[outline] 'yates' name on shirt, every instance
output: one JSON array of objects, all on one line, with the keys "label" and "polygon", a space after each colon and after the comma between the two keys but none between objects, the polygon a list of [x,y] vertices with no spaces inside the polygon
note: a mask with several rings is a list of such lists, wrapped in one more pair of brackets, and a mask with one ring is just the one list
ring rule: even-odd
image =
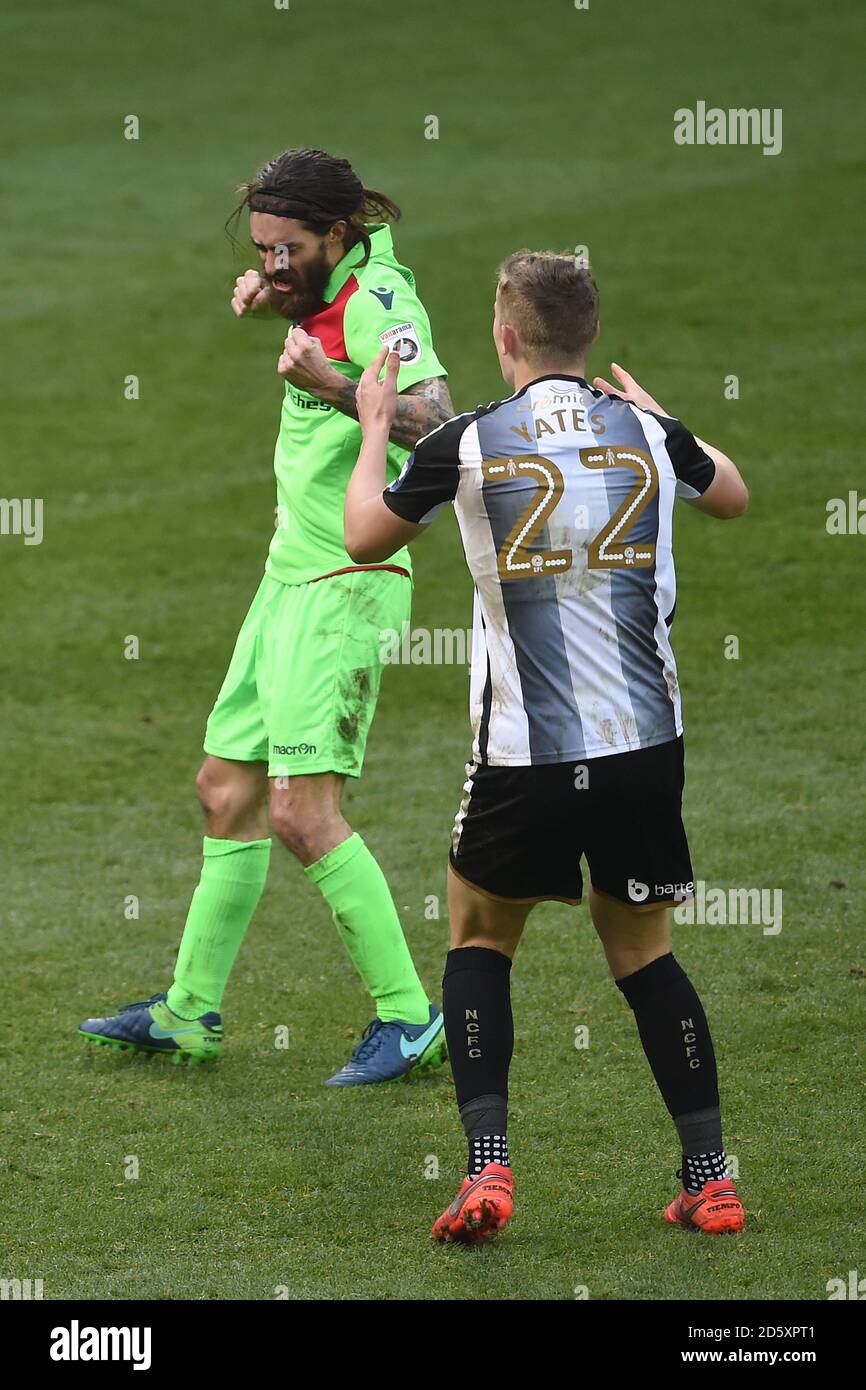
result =
[{"label": "'yates' name on shirt", "polygon": [[[590,431],[599,436],[605,434],[605,424],[601,414],[594,414],[588,418],[586,409],[572,406],[569,410],[564,405],[551,411],[546,416],[538,413],[537,406],[532,412],[532,422],[535,432],[535,439],[539,439],[544,435],[552,435],[569,431],[580,432]],[[519,423],[510,425],[510,429],[528,443],[532,441],[531,426],[526,420]],[[552,422],[556,421],[556,428]]]}]

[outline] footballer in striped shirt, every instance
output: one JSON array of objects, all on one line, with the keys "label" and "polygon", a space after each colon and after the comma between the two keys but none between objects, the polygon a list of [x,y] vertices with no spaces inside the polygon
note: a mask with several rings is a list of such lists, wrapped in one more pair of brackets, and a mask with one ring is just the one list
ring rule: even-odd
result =
[{"label": "footballer in striped shirt", "polygon": [[713,1233],[742,1229],[744,1210],[727,1176],[714,1049],[701,999],[671,951],[670,906],[693,896],[694,876],[681,811],[684,770],[681,697],[670,633],[677,602],[671,535],[677,498],[720,520],[742,514],[749,495],[736,467],[720,450],[698,439],[614,363],[616,384],[586,377],[586,361],[599,329],[597,288],[588,268],[567,254],[516,252],[499,269],[492,335],[509,396],[444,423],[418,442],[397,480],[387,483],[385,453],[395,397],[397,359],[382,351],[360,382],[357,402],[365,440],[345,500],[346,549],[357,563],[372,563],[420,535],[446,505],[454,505],[475,594],[470,704],[473,744],[449,853],[449,905],[452,939],[443,982],[445,1027],[470,1159],[459,1195],[434,1225],[433,1237],[444,1242],[488,1240],[506,1225],[512,1212],[513,1186],[507,1135],[508,1073],[513,1044],[509,978],[513,957],[531,908],[543,899],[578,904],[585,894],[581,859],[588,866],[590,912],[617,985],[635,1014],[642,1045],[681,1142],[683,1185],[664,1219]]}]

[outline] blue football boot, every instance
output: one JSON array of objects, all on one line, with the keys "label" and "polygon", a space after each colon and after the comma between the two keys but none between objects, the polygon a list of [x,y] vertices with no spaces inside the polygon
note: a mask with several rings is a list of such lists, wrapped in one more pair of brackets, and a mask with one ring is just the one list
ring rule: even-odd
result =
[{"label": "blue football boot", "polygon": [[352,1086],[386,1082],[442,1064],[447,1058],[443,1017],[439,1009],[430,1004],[428,1023],[411,1024],[401,1020],[383,1021],[376,1017],[367,1027],[347,1064],[323,1084],[329,1086]]},{"label": "blue football boot", "polygon": [[191,1065],[213,1060],[219,1055],[223,1031],[220,1013],[210,1012],[194,1019],[184,1019],[172,1012],[166,1004],[166,993],[160,993],[147,1000],[121,1007],[117,1016],[84,1020],[79,1029],[87,1041],[110,1047],[114,1050],[166,1054],[174,1064],[187,1063]]}]

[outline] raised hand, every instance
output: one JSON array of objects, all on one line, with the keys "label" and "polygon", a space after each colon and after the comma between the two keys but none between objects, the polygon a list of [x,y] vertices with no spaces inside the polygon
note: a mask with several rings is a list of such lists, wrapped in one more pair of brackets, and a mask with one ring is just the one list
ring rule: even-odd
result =
[{"label": "raised hand", "polygon": [[[383,348],[363,373],[357,387],[355,402],[359,420],[365,434],[378,428],[388,434],[394,421],[397,405],[397,381],[400,365],[399,354]],[[379,377],[387,359],[385,377],[380,382]]]},{"label": "raised hand", "polygon": [[241,317],[263,307],[269,303],[268,287],[264,279],[258,271],[249,268],[242,276],[237,277],[231,301],[231,307],[236,316]]},{"label": "raised hand", "polygon": [[619,389],[600,377],[593,378],[593,386],[607,394],[630,402],[642,408],[667,416],[668,412],[637,383],[633,376],[616,363],[611,363],[611,370],[619,384]]}]

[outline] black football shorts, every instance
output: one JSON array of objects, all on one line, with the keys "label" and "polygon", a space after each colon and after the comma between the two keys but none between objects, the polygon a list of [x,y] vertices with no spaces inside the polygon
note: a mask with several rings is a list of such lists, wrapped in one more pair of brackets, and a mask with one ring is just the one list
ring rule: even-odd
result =
[{"label": "black football shorts", "polygon": [[527,902],[551,899],[577,904],[584,894],[580,858],[585,855],[593,888],[637,909],[684,901],[693,897],[693,872],[681,812],[684,771],[683,742],[681,738],[661,745],[577,762],[514,767],[468,765],[463,799],[454,824],[450,862],[458,876],[490,897]]}]

